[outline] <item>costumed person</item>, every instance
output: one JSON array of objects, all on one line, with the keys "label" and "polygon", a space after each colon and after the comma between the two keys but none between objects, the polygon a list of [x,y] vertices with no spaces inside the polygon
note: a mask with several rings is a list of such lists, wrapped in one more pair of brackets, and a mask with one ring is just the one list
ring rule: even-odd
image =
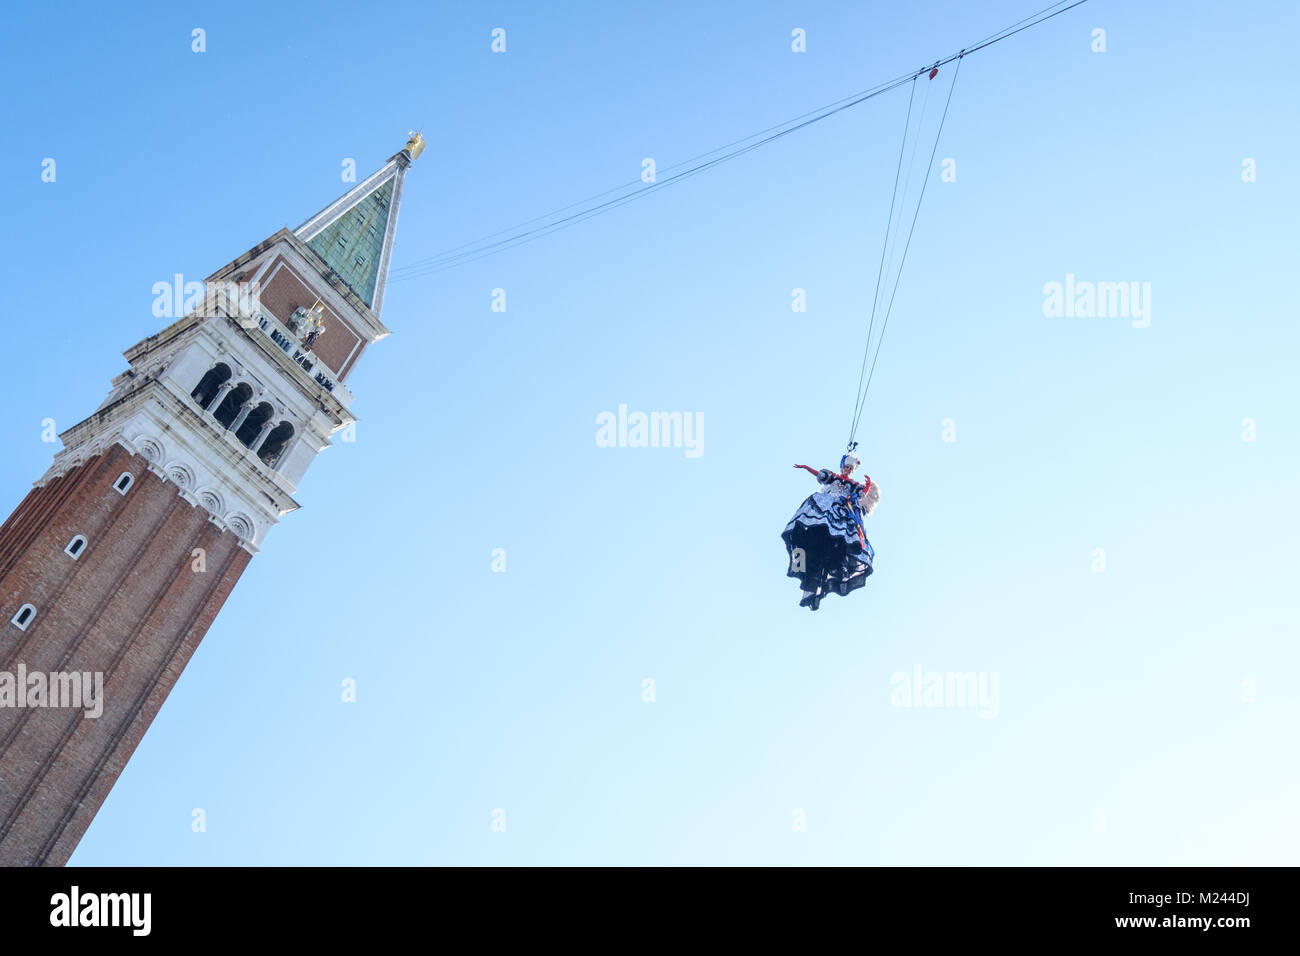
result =
[{"label": "costumed person", "polygon": [[861,465],[854,451],[856,442],[841,459],[838,473],[827,469],[815,470],[805,465],[794,465],[813,474],[823,487],[805,500],[782,533],[790,561],[787,576],[799,579],[803,593],[800,606],[816,611],[823,597],[833,592],[844,596],[864,585],[873,568],[874,551],[865,534],[863,519],[871,513],[879,499],[879,488],[867,475],[861,484],[849,476]]}]

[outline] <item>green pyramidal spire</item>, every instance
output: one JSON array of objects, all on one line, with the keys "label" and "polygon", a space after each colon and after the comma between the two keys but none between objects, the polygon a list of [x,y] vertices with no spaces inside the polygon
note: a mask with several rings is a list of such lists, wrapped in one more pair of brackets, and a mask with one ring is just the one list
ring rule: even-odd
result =
[{"label": "green pyramidal spire", "polygon": [[368,194],[310,240],[308,244],[352,289],[367,305],[373,307],[379,264],[392,205],[393,183],[391,178]]},{"label": "green pyramidal spire", "polygon": [[406,146],[387,161],[383,167],[301,225],[294,233],[322,260],[325,267],[337,275],[377,317],[381,310],[405,172],[424,147],[424,139],[413,133]]}]

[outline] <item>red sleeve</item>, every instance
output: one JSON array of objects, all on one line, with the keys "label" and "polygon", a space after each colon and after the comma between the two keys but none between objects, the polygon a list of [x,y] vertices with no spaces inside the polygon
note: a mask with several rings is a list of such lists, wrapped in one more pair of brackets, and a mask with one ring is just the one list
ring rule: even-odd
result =
[{"label": "red sleeve", "polygon": [[807,471],[815,476],[819,474],[817,470],[805,465],[796,464],[794,467],[803,469]]}]

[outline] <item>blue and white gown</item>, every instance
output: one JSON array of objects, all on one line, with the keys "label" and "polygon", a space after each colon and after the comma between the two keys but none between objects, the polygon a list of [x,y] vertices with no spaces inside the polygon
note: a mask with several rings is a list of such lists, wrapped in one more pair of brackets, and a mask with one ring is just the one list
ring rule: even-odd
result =
[{"label": "blue and white gown", "polygon": [[816,611],[822,598],[830,593],[845,595],[863,586],[872,572],[873,548],[860,529],[861,518],[872,511],[879,497],[878,487],[868,478],[865,486],[826,469],[821,469],[815,476],[823,488],[808,497],[788,523],[782,534],[790,561],[787,576],[797,578],[803,591],[802,605]]}]

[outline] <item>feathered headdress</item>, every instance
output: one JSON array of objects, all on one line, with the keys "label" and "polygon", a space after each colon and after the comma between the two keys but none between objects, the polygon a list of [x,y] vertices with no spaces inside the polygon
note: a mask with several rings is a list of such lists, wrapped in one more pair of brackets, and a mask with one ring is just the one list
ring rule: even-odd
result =
[{"label": "feathered headdress", "polygon": [[850,473],[860,465],[860,460],[856,454],[857,442],[851,442],[846,453],[840,458],[840,468],[842,473]]}]

